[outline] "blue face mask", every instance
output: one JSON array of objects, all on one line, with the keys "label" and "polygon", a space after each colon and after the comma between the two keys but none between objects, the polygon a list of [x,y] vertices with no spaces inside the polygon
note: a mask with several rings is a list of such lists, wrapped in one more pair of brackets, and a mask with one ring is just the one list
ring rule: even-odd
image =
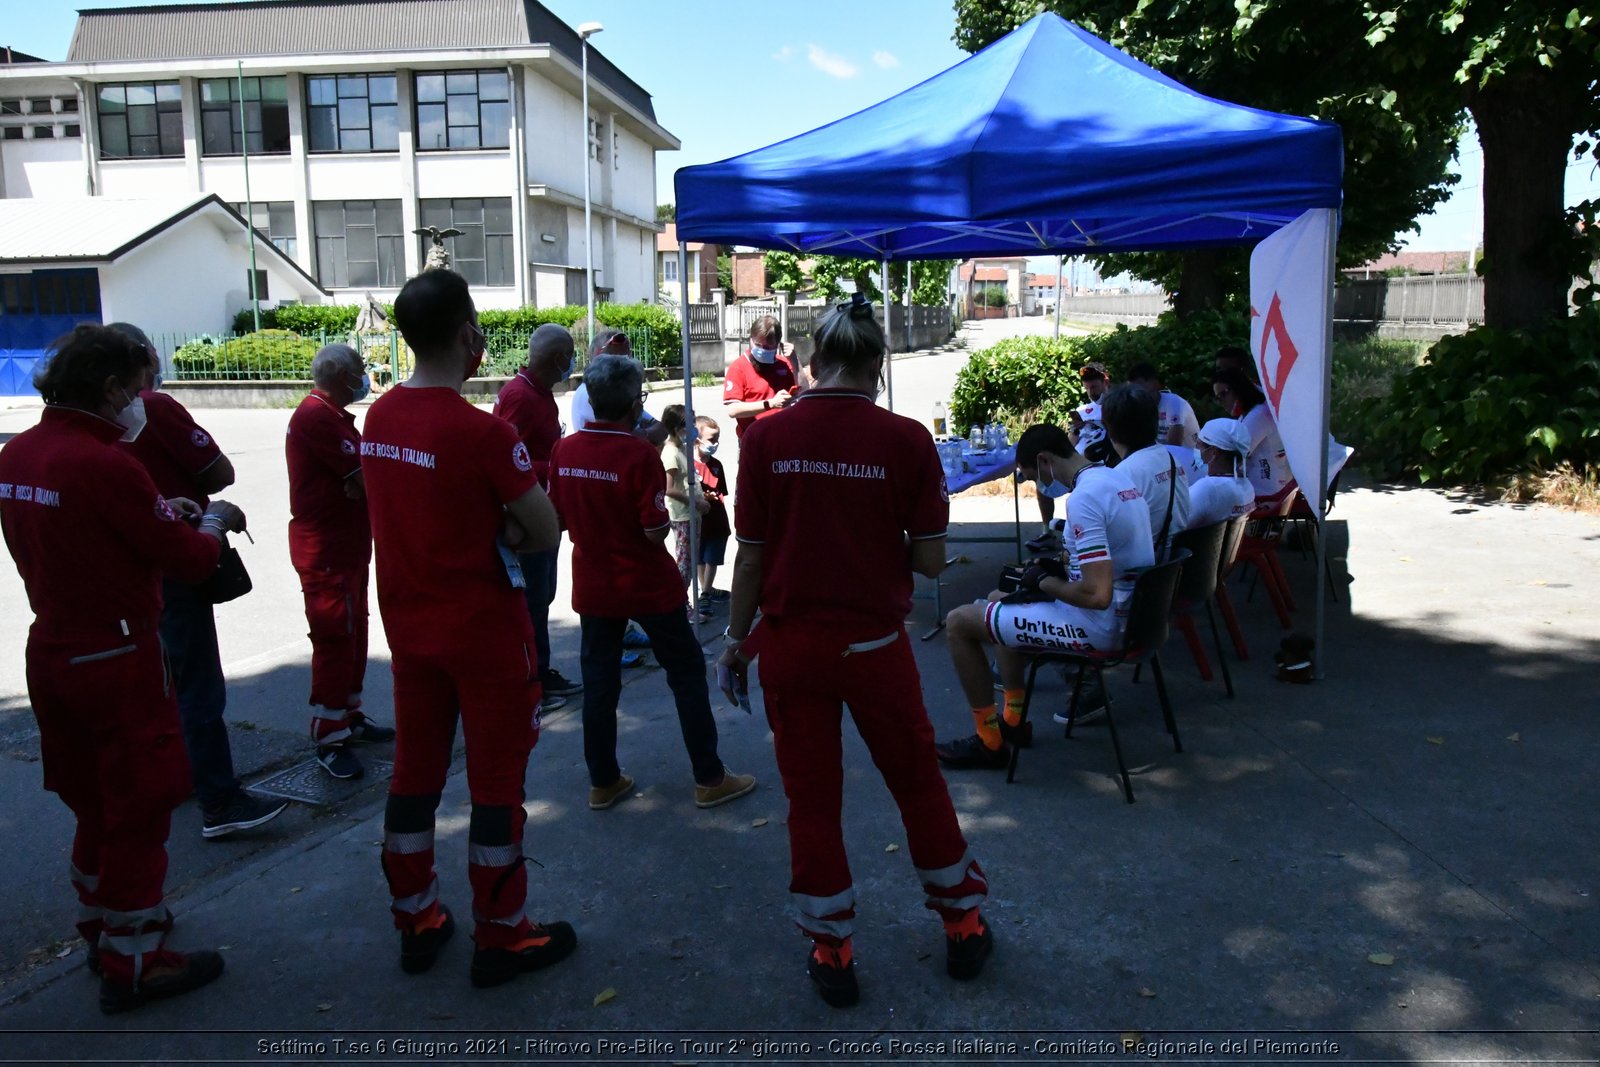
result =
[{"label": "blue face mask", "polygon": [[1043,470],[1038,470],[1037,487],[1039,492],[1048,498],[1057,499],[1067,496],[1070,490],[1066,484],[1054,481],[1051,477],[1046,476]]},{"label": "blue face mask", "polygon": [[719,446],[719,442],[713,441],[700,444],[701,451],[705,455],[710,456],[715,454]]},{"label": "blue face mask", "polygon": [[762,364],[771,365],[775,363],[777,359],[777,349],[773,348],[764,348],[752,345],[750,350],[752,359]]},{"label": "blue face mask", "polygon": [[371,390],[369,375],[363,373],[360,384],[351,388],[351,403],[356,403],[362,401],[369,395]]}]

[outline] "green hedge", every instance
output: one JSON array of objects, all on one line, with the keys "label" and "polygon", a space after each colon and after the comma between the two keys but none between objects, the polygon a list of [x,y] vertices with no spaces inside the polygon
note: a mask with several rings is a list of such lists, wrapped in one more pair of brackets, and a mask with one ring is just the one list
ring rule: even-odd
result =
[{"label": "green hedge", "polygon": [[[520,358],[511,363],[519,347],[525,355],[528,336],[539,326],[553,322],[572,330],[580,352],[587,346],[586,306],[567,305],[546,308],[486,309],[479,311],[479,324],[491,342],[486,364],[499,368],[521,366]],[[599,303],[595,308],[598,323],[626,331],[647,368],[681,367],[681,331],[675,315],[656,305]],[[290,305],[261,310],[262,330],[285,330],[309,336],[347,334],[353,330],[361,305]],[[242,336],[253,330],[252,312],[248,308],[235,315],[234,332]],[[392,303],[381,306],[392,319]]]},{"label": "green hedge", "polygon": [[303,338],[289,330],[265,330],[221,342],[209,337],[197,339],[180,347],[173,356],[173,365],[177,379],[234,380],[310,379],[312,359],[320,346],[317,340]]},{"label": "green hedge", "polygon": [[1423,481],[1480,484],[1520,473],[1548,472],[1566,463],[1581,473],[1600,468],[1600,306],[1588,305],[1567,319],[1533,330],[1503,331],[1482,327],[1437,341],[1419,367],[1397,377],[1387,403],[1364,405],[1356,432],[1367,442],[1367,461],[1383,474],[1415,474]]},{"label": "green hedge", "polygon": [[1005,422],[1015,432],[1034,422],[1047,421],[1065,425],[1069,413],[1087,399],[1076,371],[1086,362],[1103,362],[1113,381],[1123,381],[1128,367],[1145,360],[1160,369],[1166,387],[1190,401],[1203,421],[1212,410],[1211,385],[1215,351],[1224,345],[1248,343],[1248,320],[1209,311],[1181,321],[1167,314],[1155,325],[1130,328],[1121,325],[1104,333],[1056,339],[1041,337],[1013,337],[975,354],[957,378],[951,401],[951,419],[955,428],[996,420]]}]

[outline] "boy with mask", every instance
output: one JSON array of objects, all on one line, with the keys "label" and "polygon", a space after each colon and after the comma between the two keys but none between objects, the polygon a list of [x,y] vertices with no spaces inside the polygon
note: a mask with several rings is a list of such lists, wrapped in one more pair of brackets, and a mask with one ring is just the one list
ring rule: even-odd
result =
[{"label": "boy with mask", "polygon": [[696,478],[711,509],[701,517],[698,568],[701,603],[726,601],[729,597],[727,590],[716,590],[713,585],[718,567],[724,563],[726,545],[732,531],[725,502],[727,494],[726,476],[721,462],[714,458],[720,444],[720,427],[712,417],[702,415],[696,418]]}]

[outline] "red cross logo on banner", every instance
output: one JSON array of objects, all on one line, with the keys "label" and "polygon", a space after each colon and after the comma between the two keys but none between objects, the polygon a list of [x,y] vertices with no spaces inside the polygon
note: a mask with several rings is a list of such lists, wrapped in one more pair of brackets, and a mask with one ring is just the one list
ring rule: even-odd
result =
[{"label": "red cross logo on banner", "polygon": [[[1256,360],[1262,373],[1262,383],[1274,413],[1278,412],[1285,384],[1298,358],[1298,350],[1289,334],[1282,311],[1280,295],[1275,291],[1268,312],[1264,320],[1260,351]],[[1275,341],[1278,355],[1275,376],[1267,364],[1266,356],[1269,341]],[[1252,307],[1252,317],[1260,314]]]}]

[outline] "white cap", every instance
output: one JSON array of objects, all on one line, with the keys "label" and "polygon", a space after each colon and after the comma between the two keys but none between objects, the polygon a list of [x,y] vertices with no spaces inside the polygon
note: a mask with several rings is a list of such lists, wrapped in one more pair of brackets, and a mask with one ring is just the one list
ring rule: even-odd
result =
[{"label": "white cap", "polygon": [[1252,443],[1250,434],[1241,421],[1229,418],[1219,418],[1208,421],[1201,427],[1198,436],[1200,442],[1229,452],[1235,452],[1242,457],[1250,452]]}]

